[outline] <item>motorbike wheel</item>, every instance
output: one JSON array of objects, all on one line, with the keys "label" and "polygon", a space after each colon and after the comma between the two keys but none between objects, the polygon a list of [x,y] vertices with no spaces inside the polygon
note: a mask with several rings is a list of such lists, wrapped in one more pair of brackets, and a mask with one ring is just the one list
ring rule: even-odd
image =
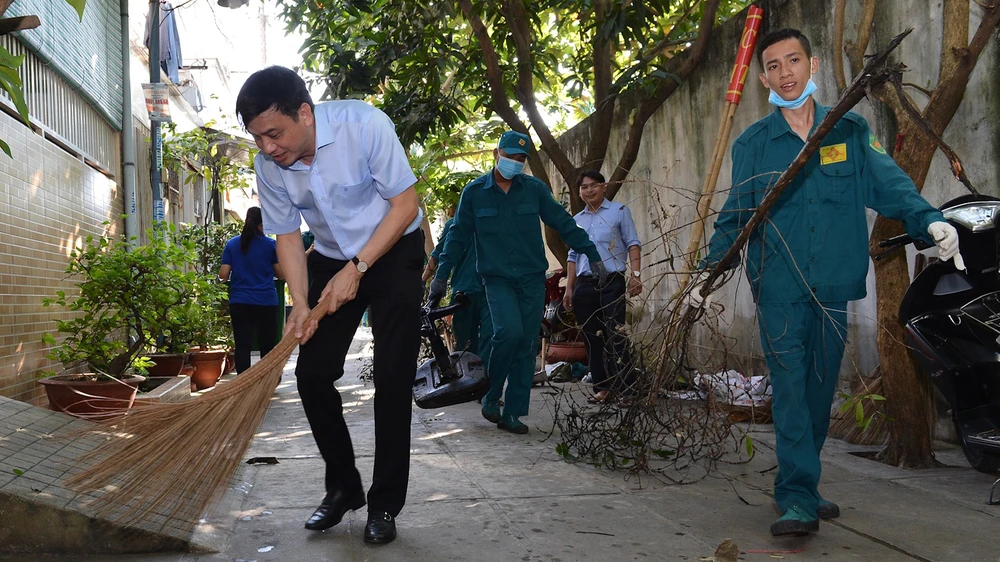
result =
[{"label": "motorbike wheel", "polygon": [[985,450],[980,446],[971,444],[966,441],[965,436],[960,427],[956,426],[961,440],[961,445],[964,453],[972,468],[980,472],[991,474],[995,473],[1000,470],[1000,456],[989,452]]}]

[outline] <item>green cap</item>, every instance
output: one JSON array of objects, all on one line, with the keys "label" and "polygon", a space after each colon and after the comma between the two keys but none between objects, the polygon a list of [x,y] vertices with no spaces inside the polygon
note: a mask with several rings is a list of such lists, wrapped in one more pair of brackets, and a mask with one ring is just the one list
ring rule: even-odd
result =
[{"label": "green cap", "polygon": [[530,137],[525,134],[512,131],[507,131],[501,135],[498,144],[498,148],[503,150],[506,154],[524,154],[530,157],[530,153],[532,145]]}]

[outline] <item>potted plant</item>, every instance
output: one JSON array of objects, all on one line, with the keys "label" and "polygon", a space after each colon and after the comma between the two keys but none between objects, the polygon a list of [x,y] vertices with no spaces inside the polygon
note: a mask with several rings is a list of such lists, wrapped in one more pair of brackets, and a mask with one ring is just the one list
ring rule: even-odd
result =
[{"label": "potted plant", "polygon": [[[228,308],[228,289],[226,285],[217,282],[213,296],[199,300],[199,304],[186,310],[189,341],[192,346],[188,361],[194,368],[192,375],[192,386],[198,390],[212,387],[226,370],[226,359],[232,347],[232,336]],[[190,225],[180,231],[180,238],[194,246],[197,256],[194,267],[206,278],[218,279],[218,274],[222,264],[222,255],[227,241],[240,233],[242,226],[241,220],[224,224],[212,222],[200,225]]]},{"label": "potted plant", "polygon": [[223,312],[225,292],[224,285],[218,284],[220,290],[213,299],[203,298],[198,305],[190,308],[189,325],[192,330],[192,344],[188,360],[195,369],[191,375],[192,385],[197,391],[214,386],[224,372],[225,361],[228,350],[227,345],[229,329],[228,317]]},{"label": "potted plant", "polygon": [[[192,244],[178,242],[176,227],[161,222],[149,231],[149,244],[134,247],[122,236],[87,237],[83,247],[74,249],[66,270],[68,276],[76,279],[74,292],[57,291],[56,296],[43,299],[43,306],[59,306],[71,316],[57,321],[58,332],[67,335],[60,341],[52,334],[46,334],[42,340],[52,347],[47,357],[61,362],[66,372],[57,375],[49,370],[41,381],[54,408],[83,417],[109,417],[130,407],[138,385],[151,362],[145,355],[147,350],[155,348],[157,336],[172,330],[167,321],[173,314],[201,296],[199,292],[212,284],[194,271],[185,271],[185,266],[193,261],[196,255]],[[96,397],[101,388],[109,389],[116,395],[104,401]],[[86,390],[73,389],[75,383],[87,383]]]}]

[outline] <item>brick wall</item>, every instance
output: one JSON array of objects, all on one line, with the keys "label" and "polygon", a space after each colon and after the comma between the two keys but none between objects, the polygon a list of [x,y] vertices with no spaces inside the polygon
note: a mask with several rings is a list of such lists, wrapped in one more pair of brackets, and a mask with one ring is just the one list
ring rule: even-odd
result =
[{"label": "brick wall", "polygon": [[123,210],[123,199],[115,182],[86,164],[81,157],[69,153],[4,113],[0,113],[0,136],[10,144],[14,159],[0,153],[0,395],[28,402],[43,402],[43,392],[34,380],[39,371],[54,366],[44,357],[47,352],[41,340],[43,333],[54,332],[57,311],[41,307],[42,297],[54,295],[57,289],[72,289],[72,282],[63,275],[70,249],[89,234],[101,234],[103,221],[114,220],[113,232],[121,232],[122,225],[118,218]]}]

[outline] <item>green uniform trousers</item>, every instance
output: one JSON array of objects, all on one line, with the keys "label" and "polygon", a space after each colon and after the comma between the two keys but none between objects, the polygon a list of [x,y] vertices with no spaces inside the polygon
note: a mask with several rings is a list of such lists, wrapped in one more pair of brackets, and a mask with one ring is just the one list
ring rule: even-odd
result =
[{"label": "green uniform trousers", "polygon": [[485,293],[480,291],[465,294],[470,298],[470,304],[454,312],[452,316],[452,328],[455,339],[455,351],[464,350],[474,353],[485,362],[488,358],[493,330],[492,321]]},{"label": "green uniform trousers", "polygon": [[517,417],[527,415],[538,347],[545,298],[544,273],[512,279],[492,277],[483,277],[489,311],[492,320],[493,332],[487,370],[490,381],[490,388],[483,400],[484,404],[497,401],[507,382],[503,415]]},{"label": "green uniform trousers", "polygon": [[821,472],[819,455],[826,438],[830,420],[831,407],[845,346],[847,325],[846,302],[821,303],[819,302],[758,304],[758,318],[762,344],[769,369],[772,394],[772,410],[777,447],[778,471],[775,478],[775,499],[782,513],[794,504],[814,516],[820,499],[818,488]]}]

